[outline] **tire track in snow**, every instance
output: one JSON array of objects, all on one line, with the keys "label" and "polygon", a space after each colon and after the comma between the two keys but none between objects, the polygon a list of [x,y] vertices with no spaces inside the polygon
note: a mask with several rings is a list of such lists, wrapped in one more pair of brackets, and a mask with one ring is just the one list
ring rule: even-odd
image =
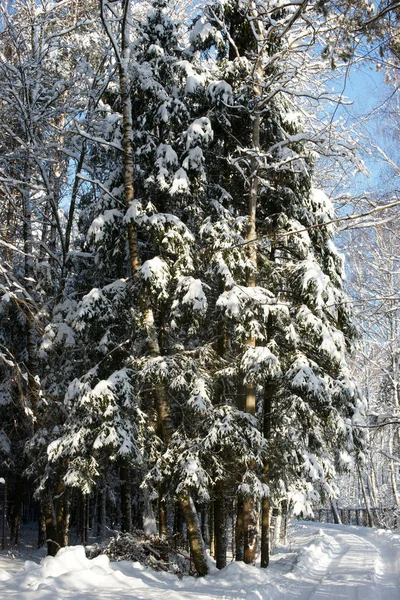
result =
[{"label": "tire track in snow", "polygon": [[399,578],[400,558],[400,547],[396,548],[391,540],[381,535],[379,531],[362,528],[343,526],[323,525],[321,529],[322,533],[322,543],[332,555],[326,567],[325,572],[321,571],[317,581],[311,581],[314,574],[312,570],[307,578],[310,585],[309,589],[304,589],[304,583],[298,587],[298,595],[294,592],[291,598],[302,600],[400,600]]}]

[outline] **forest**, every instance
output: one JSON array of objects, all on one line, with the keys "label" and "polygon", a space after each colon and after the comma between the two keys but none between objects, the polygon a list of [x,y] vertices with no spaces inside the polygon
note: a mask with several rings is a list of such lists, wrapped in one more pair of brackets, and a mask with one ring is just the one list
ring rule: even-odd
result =
[{"label": "forest", "polygon": [[[211,550],[219,570],[226,565],[228,546],[235,559],[251,565],[259,553],[261,568],[270,563],[272,519],[313,516],[318,508],[329,507],[339,523],[339,506],[367,509],[370,525],[392,525],[400,519],[399,292],[400,163],[397,148],[399,134],[398,87],[400,2],[351,0],[203,0],[197,4],[180,0],[0,0],[0,499],[3,523],[9,523],[10,539],[17,544],[24,521],[37,521],[38,539],[52,556],[70,543],[73,530],[84,545],[91,535],[104,540],[117,530],[123,534],[140,531],[154,539],[187,538],[194,570],[199,576],[208,574],[207,552]],[[383,96],[361,100],[365,112],[356,114],[345,86],[363,68]]]}]

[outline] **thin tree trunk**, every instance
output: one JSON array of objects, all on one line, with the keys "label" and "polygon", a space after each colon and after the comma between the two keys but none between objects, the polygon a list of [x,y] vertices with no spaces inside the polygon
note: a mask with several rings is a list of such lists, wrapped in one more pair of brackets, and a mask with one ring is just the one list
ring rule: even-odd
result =
[{"label": "thin tree trunk", "polygon": [[[262,502],[261,529],[261,560],[260,564],[263,569],[269,566],[270,545],[270,519],[271,503],[269,497],[263,497]],[[275,390],[275,386],[272,382],[264,385],[263,418],[263,433],[266,440],[269,440],[271,435],[271,416],[273,397]],[[267,486],[269,485],[270,469],[270,465],[268,459],[265,459],[263,466],[263,483]]]},{"label": "thin tree trunk", "polygon": [[335,499],[331,499],[331,506],[334,522],[336,524],[341,524],[341,519],[337,505],[337,503]]},{"label": "thin tree trunk", "polygon": [[239,497],[237,501],[237,513],[235,533],[235,561],[243,561],[244,557],[244,539],[243,516],[243,498]]},{"label": "thin tree trunk", "polygon": [[11,515],[10,513],[11,521],[11,530],[10,539],[16,546],[19,542],[20,531],[21,525],[21,517],[23,497],[24,488],[24,484],[22,479],[18,474],[14,486],[12,502]]},{"label": "thin tree trunk", "polygon": [[270,498],[268,497],[263,497],[262,502],[262,508],[261,541],[261,553],[260,566],[264,568],[268,567],[269,563],[270,547],[270,515],[271,511]]},{"label": "thin tree trunk", "polygon": [[80,501],[80,531],[81,545],[86,546],[88,542],[87,537],[87,533],[88,529],[87,524],[87,502],[88,498],[86,494],[82,493]]},{"label": "thin tree trunk", "polygon": [[288,504],[286,500],[285,500],[281,502],[281,509],[283,521],[283,526],[281,530],[280,542],[281,542],[286,545],[287,543],[287,537],[288,515]]},{"label": "thin tree trunk", "polygon": [[44,546],[46,542],[46,521],[45,516],[42,509],[42,506],[39,507],[38,528],[38,540],[37,547],[40,548]]},{"label": "thin tree trunk", "polygon": [[210,503],[205,503],[202,505],[201,516],[201,528],[202,536],[206,545],[209,545],[210,541],[209,537],[209,530],[210,524],[209,526],[210,510]]},{"label": "thin tree trunk", "polygon": [[7,492],[7,482],[1,485],[4,485],[3,492],[3,502],[1,507],[2,509],[2,545],[1,543],[2,550],[4,550],[6,546],[7,534],[7,520],[8,512],[7,514],[8,509]]},{"label": "thin tree trunk", "polygon": [[[201,527],[193,500],[187,492],[183,492],[178,495],[178,500],[187,525],[188,536],[193,562],[197,571],[200,576],[208,574],[208,566],[206,548],[201,533]],[[168,395],[164,384],[157,384],[155,387],[158,413],[161,424],[164,442],[168,444],[170,442],[173,430]]]},{"label": "thin tree trunk", "polygon": [[179,503],[177,501],[175,505],[174,524],[174,528],[173,532],[175,536],[177,534],[179,535],[183,535],[183,517],[181,508]]},{"label": "thin tree trunk", "polygon": [[121,498],[121,532],[130,532],[132,528],[131,489],[131,470],[129,462],[127,460],[121,459],[120,466],[120,474],[121,486],[120,490]]},{"label": "thin tree trunk", "polygon": [[27,385],[28,383],[27,398],[29,404],[35,415],[35,406],[38,398],[39,386],[37,379],[38,371],[38,362],[36,349],[37,337],[35,327],[35,288],[34,283],[35,277],[34,268],[33,245],[32,214],[32,210],[29,185],[31,178],[31,166],[30,162],[31,158],[28,150],[25,162],[24,171],[24,177],[27,187],[23,191],[22,195],[23,211],[23,239],[25,258],[24,270],[26,285],[26,290],[29,296],[26,301],[26,341],[27,359],[26,363],[28,374]]},{"label": "thin tree trunk", "polygon": [[[389,462],[390,476],[391,486],[395,505],[398,507],[400,503],[397,488],[395,465],[394,461],[391,459]],[[393,456],[394,449],[393,438],[393,431],[392,427],[389,427],[389,433],[388,431],[389,439],[389,452],[390,456]]]},{"label": "thin tree trunk", "polygon": [[[247,280],[248,287],[255,287],[257,276],[257,251],[255,243],[257,238],[256,223],[256,215],[259,192],[258,163],[257,159],[254,155],[259,149],[260,145],[260,135],[261,117],[258,107],[258,102],[256,97],[253,121],[253,130],[252,134],[253,150],[253,155],[251,159],[252,175],[250,181],[250,188],[248,206],[248,228],[247,233],[248,251],[248,255],[251,267]],[[248,497],[243,500],[243,534],[244,548],[243,559],[245,563],[250,564],[255,561],[255,557],[257,537],[257,526],[256,505],[253,497]],[[245,411],[250,414],[255,415],[256,409],[256,387],[254,383],[245,380],[245,391],[246,395],[245,404]],[[254,348],[256,345],[256,339],[252,334],[246,341],[247,348]],[[254,89],[257,97],[260,91],[258,87]]]},{"label": "thin tree trunk", "polygon": [[227,511],[226,500],[223,494],[218,494],[214,501],[214,518],[215,552],[216,566],[219,570],[226,566],[227,540]]},{"label": "thin tree trunk", "polygon": [[210,554],[214,559],[216,555],[215,552],[216,552],[215,545],[216,547],[215,540],[214,515],[214,502],[211,502],[209,506],[209,538],[210,550]]},{"label": "thin tree trunk", "polygon": [[158,498],[158,516],[159,520],[158,527],[160,536],[168,536],[167,512],[167,506],[166,501],[164,497],[164,486],[160,486]]},{"label": "thin tree trunk", "polygon": [[107,497],[105,485],[98,492],[99,497],[98,500],[98,522],[97,535],[100,539],[104,538],[105,534],[106,524],[106,501]]},{"label": "thin tree trunk", "polygon": [[374,501],[374,505],[377,506],[378,502],[377,498],[378,498],[377,490],[376,475],[375,466],[372,460],[371,462],[371,490],[373,497]]},{"label": "thin tree trunk", "polygon": [[370,509],[364,483],[359,465],[358,467],[358,471],[359,479],[363,496],[366,508],[366,510],[368,518],[368,523],[370,527],[374,527],[374,521],[372,513]]}]

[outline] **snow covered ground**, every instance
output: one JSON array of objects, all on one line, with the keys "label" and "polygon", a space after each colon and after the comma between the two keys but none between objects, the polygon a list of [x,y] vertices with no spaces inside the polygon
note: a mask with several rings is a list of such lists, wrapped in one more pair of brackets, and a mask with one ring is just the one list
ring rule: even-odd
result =
[{"label": "snow covered ground", "polygon": [[57,600],[61,599],[94,600],[214,600],[400,600],[400,535],[387,531],[356,527],[309,523],[297,523],[292,527],[288,546],[280,549],[274,556],[270,568],[266,570],[240,563],[231,563],[222,571],[213,570],[209,576],[199,579],[187,577],[182,580],[173,575],[153,571],[138,564],[126,562],[112,563],[103,555],[91,560],[86,559],[83,547],[77,546],[61,550],[56,558],[48,557],[42,559],[41,564],[12,557],[4,553],[0,553],[0,596],[2,600],[16,598],[20,600]]}]

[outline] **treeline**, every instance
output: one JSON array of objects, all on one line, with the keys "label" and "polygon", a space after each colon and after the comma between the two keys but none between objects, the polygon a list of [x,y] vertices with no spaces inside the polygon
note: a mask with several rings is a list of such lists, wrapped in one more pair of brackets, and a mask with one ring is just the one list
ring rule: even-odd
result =
[{"label": "treeline", "polygon": [[212,2],[190,18],[160,0],[150,4],[125,0],[93,2],[20,0],[1,3],[0,62],[0,440],[1,474],[7,482],[17,528],[25,488],[34,489],[50,553],[67,544],[71,499],[83,508],[95,497],[103,529],[109,508],[123,532],[154,523],[161,535],[171,534],[173,517],[185,525],[196,570],[201,576],[209,570],[199,514],[213,512],[217,567],[225,566],[227,497],[236,499],[236,559],[252,563],[259,545],[262,566],[268,566],[271,508],[306,514],[319,496],[335,497],[334,473],[363,458],[366,431],[358,426],[365,407],[345,361],[355,333],[343,285],[343,258],[334,246],[334,209],[326,194],[314,185],[322,156],[325,165],[358,165],[353,140],[329,112],[323,117],[323,103],[336,101],[328,86],[332,68],[348,60],[354,49],[353,33],[367,27],[372,10],[367,2]]}]

